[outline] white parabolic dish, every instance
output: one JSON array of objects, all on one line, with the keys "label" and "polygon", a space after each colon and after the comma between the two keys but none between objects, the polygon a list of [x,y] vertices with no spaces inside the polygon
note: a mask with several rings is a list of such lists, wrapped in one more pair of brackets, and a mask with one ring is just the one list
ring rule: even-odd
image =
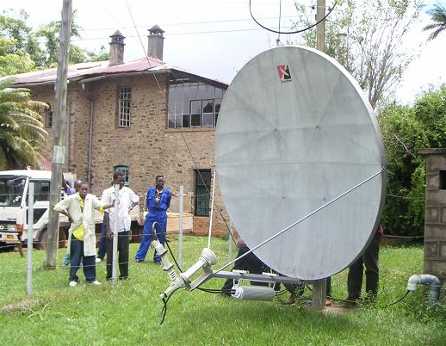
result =
[{"label": "white parabolic dish", "polygon": [[[236,76],[226,92],[218,121],[216,136],[216,168],[225,206],[242,239],[252,248],[309,213],[382,170],[384,166],[383,146],[374,115],[357,84],[344,68],[325,54],[309,48],[290,46],[271,49],[260,54],[245,65]],[[254,252],[262,261],[281,274],[306,280],[314,280],[331,276],[347,267],[357,258],[371,238],[379,216],[383,198],[384,174],[378,174],[372,179]]]}]

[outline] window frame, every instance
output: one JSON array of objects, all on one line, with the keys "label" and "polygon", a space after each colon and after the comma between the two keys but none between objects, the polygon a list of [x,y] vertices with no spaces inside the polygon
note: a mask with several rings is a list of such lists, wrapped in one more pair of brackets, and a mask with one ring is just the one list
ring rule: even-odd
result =
[{"label": "window frame", "polygon": [[[220,108],[226,89],[202,82],[193,82],[183,84],[169,83],[168,102],[166,129],[170,130],[175,129],[181,130],[188,129],[204,129],[208,130],[216,128],[217,120],[220,111],[216,112],[216,107]],[[194,89],[199,89],[204,86],[214,88],[210,91],[201,93],[196,91],[191,93],[190,91]],[[208,102],[212,103],[213,109],[212,113],[204,113],[203,108]],[[193,113],[194,102],[200,102],[200,112],[198,121],[198,113]],[[210,120],[209,117],[211,117],[213,121],[208,121],[204,124],[205,119]],[[179,89],[176,88],[184,88],[184,92]],[[199,108],[198,105],[194,107]]]},{"label": "window frame", "polygon": [[[190,100],[189,101],[189,123],[190,127],[188,128],[201,128],[202,126],[202,100],[200,99],[192,99]],[[200,113],[192,113],[192,103],[199,103],[200,105]],[[192,125],[192,117],[194,116],[198,116],[199,118],[199,125]],[[184,120],[184,116],[183,114],[183,118]]]},{"label": "window frame", "polygon": [[[201,127],[204,128],[215,128],[215,98],[209,98],[207,99],[202,99],[201,102]],[[212,102],[212,113],[206,112],[204,112],[204,108],[208,105],[207,104],[211,102]],[[205,115],[209,116],[210,114],[211,119],[211,123],[209,123],[213,126],[206,126],[204,119],[205,119]]]},{"label": "window frame", "polygon": [[[117,92],[117,113],[116,124],[117,128],[131,128],[131,111],[132,107],[131,103],[132,99],[132,88],[128,86],[119,86]],[[127,92],[127,98],[123,100],[121,97],[125,88]],[[128,103],[125,109],[124,103]],[[125,116],[128,119],[124,119]],[[127,114],[122,113],[126,112]]]},{"label": "window frame", "polygon": [[[194,169],[194,175],[195,173],[194,182],[195,197],[194,206],[194,216],[201,217],[210,217],[211,201],[212,176],[212,169]],[[206,195],[208,200],[207,203],[208,205],[207,212],[201,213],[199,212],[203,209],[198,209],[199,203],[199,199],[201,200],[203,195]],[[204,188],[206,192],[204,193],[200,193],[201,188]],[[210,179],[209,180],[209,186],[207,183],[206,178]]]}]

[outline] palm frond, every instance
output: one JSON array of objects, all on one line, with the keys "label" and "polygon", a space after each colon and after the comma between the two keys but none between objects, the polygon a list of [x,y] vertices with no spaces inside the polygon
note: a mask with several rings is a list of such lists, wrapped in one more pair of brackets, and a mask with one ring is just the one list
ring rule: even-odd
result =
[{"label": "palm frond", "polygon": [[33,165],[37,162],[37,157],[35,149],[29,141],[25,139],[11,134],[3,131],[0,135],[0,143],[3,148],[7,147],[8,148],[7,152],[8,156],[14,157],[14,162],[19,162],[23,164],[29,164]]},{"label": "palm frond", "polygon": [[[0,146],[2,154],[1,161],[7,160],[7,167],[14,167],[18,165],[35,165],[41,157],[39,150],[44,147],[48,134],[43,125],[41,112],[49,107],[45,103],[32,100],[30,90],[25,88],[10,88],[11,81],[2,79],[0,82]],[[1,165],[4,166],[4,161]]]},{"label": "palm frond", "polygon": [[432,40],[436,38],[441,32],[446,30],[446,7],[438,3],[434,5],[434,7],[428,12],[431,16],[431,19],[433,23],[426,25],[422,30],[427,31],[434,30],[429,36],[428,40]]}]

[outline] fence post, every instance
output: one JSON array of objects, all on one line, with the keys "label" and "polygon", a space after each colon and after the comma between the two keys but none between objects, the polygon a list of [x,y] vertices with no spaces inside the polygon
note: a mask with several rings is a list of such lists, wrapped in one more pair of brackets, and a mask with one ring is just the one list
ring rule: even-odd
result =
[{"label": "fence post", "polygon": [[33,216],[34,194],[34,183],[30,182],[28,189],[29,193],[28,194],[28,218],[27,241],[27,282],[26,287],[28,296],[32,296],[32,261],[33,239]]},{"label": "fence post", "polygon": [[184,199],[184,188],[181,184],[180,188],[179,199],[179,228],[178,249],[178,254],[179,264],[181,268],[183,265],[183,224],[184,202],[183,197]]}]

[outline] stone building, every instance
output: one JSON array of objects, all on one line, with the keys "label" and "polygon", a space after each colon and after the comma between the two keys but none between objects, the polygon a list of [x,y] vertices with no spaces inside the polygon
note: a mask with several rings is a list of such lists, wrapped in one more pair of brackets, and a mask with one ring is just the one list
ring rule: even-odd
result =
[{"label": "stone building", "polygon": [[[162,62],[164,31],[155,25],[149,31],[147,56],[137,60],[124,62],[125,37],[118,31],[110,36],[110,60],[72,65],[68,69],[68,93],[67,104],[69,120],[65,157],[66,169],[89,182],[93,193],[98,194],[110,184],[113,170],[118,168],[125,172],[128,184],[143,198],[148,186],[153,185],[155,176],[161,174],[166,176],[167,184],[177,193],[180,185],[184,185],[185,196],[185,211],[194,214],[194,231],[202,232],[207,228],[209,211],[209,191],[214,163],[214,146],[215,128],[222,98],[227,85],[221,82],[190,73]],[[51,159],[53,114],[55,92],[56,68],[16,75],[15,86],[30,88],[35,99],[45,102],[50,106],[44,117],[45,125],[50,135],[44,155],[48,161],[43,165],[48,167]],[[215,222],[222,232],[225,228],[217,211]],[[221,198],[217,192],[216,209],[222,210]],[[177,211],[178,199],[174,197],[171,210]]]}]

